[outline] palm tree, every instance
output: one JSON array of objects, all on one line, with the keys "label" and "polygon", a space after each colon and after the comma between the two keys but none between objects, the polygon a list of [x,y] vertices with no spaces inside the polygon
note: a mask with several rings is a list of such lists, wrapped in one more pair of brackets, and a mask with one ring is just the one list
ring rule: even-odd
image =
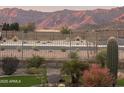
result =
[{"label": "palm tree", "polygon": [[83,71],[86,69],[88,69],[89,66],[86,64],[84,64],[76,60],[72,60],[68,62],[66,62],[64,63],[62,69],[61,68],[62,74],[67,75],[71,77],[71,84],[74,86],[78,86],[80,78],[80,76],[81,76]]},{"label": "palm tree", "polygon": [[66,26],[65,26],[61,28],[60,32],[63,34],[70,34],[71,29],[70,29]]},{"label": "palm tree", "polygon": [[65,35],[69,34],[70,42],[70,54],[71,52],[71,37],[72,33],[71,29],[70,29],[66,26],[65,26],[61,28],[60,32],[64,35]]}]

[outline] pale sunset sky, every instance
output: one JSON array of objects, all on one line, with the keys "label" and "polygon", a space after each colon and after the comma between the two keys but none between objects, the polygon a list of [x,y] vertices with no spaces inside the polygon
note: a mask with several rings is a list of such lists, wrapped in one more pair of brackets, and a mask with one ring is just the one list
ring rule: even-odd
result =
[{"label": "pale sunset sky", "polygon": [[116,7],[114,6],[115,7],[111,6],[0,6],[0,9],[7,8],[18,8],[26,10],[34,10],[46,12],[51,12],[65,9],[74,10],[88,10],[101,9],[110,9]]}]

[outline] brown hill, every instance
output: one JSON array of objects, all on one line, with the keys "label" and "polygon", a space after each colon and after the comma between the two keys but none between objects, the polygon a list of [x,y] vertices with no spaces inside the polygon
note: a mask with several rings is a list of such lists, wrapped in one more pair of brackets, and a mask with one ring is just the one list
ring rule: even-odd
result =
[{"label": "brown hill", "polygon": [[13,22],[17,22],[21,24],[25,24],[29,22],[34,22],[38,28],[57,28],[55,29],[62,27],[64,25],[66,25],[73,29],[76,29],[84,27],[86,25],[99,25],[111,23],[118,22],[124,22],[124,7],[118,7],[116,8],[108,9],[104,9],[88,10],[76,11],[70,10],[66,10],[66,9],[61,11],[51,12],[42,12],[31,10],[28,11],[16,8],[9,8],[1,9],[0,12],[0,22],[1,24],[5,22],[9,22],[9,23]]}]

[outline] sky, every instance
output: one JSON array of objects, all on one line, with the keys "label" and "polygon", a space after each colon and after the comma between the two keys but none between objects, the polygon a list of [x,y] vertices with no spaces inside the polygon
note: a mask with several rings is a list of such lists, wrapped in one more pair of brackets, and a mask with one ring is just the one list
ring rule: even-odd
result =
[{"label": "sky", "polygon": [[88,10],[101,9],[110,9],[115,7],[112,6],[0,6],[0,9],[7,8],[18,8],[26,10],[34,10],[46,12],[51,12],[65,9],[74,10]]}]

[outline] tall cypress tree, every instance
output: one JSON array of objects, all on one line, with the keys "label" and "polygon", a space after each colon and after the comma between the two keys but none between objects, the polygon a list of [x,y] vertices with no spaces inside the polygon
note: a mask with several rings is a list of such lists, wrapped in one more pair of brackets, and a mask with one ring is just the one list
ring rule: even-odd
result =
[{"label": "tall cypress tree", "polygon": [[8,23],[4,23],[2,29],[4,31],[6,31],[6,39],[7,37],[7,31],[9,31],[10,25]]}]

